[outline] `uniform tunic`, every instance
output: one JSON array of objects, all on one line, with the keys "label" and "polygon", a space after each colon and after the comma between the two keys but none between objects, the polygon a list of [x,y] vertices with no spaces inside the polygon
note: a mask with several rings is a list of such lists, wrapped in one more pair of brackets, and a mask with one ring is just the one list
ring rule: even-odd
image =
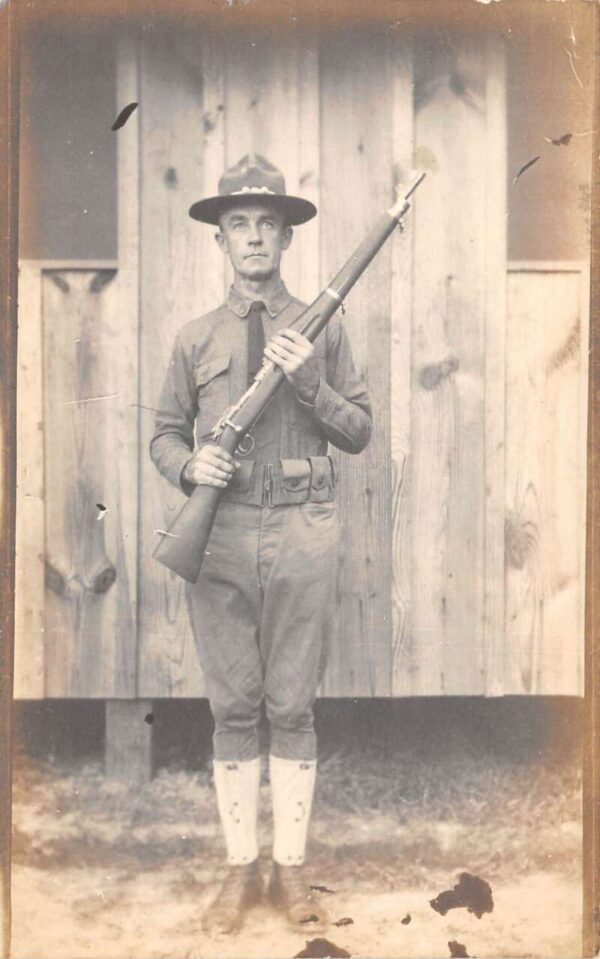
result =
[{"label": "uniform tunic", "polygon": [[[222,496],[198,582],[186,585],[190,617],[215,722],[214,755],[219,760],[250,760],[258,755],[257,727],[263,698],[271,727],[271,753],[285,759],[313,759],[316,751],[312,707],[324,665],[334,610],[339,538],[333,463],[327,456],[328,443],[349,453],[358,453],[367,445],[372,427],[369,395],[354,366],[349,341],[339,317],[333,317],[314,345],[321,380],[313,405],[300,401],[290,383],[284,382],[252,429],[249,454],[236,457],[242,465]],[[231,287],[225,304],[185,326],[177,337],[161,397],[150,448],[152,459],[161,473],[187,494],[191,493],[181,474],[194,449],[212,441],[211,430],[225,410],[246,390],[248,371],[247,317],[253,302]],[[306,307],[281,284],[260,310],[266,340],[294,322]]]}]

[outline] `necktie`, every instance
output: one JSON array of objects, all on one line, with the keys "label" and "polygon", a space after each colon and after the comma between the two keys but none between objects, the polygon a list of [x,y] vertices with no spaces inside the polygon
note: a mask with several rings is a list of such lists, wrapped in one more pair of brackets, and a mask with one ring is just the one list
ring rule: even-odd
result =
[{"label": "necktie", "polygon": [[248,386],[251,383],[262,364],[265,345],[265,338],[261,315],[264,304],[260,299],[251,304],[247,317],[247,347],[248,369]]}]

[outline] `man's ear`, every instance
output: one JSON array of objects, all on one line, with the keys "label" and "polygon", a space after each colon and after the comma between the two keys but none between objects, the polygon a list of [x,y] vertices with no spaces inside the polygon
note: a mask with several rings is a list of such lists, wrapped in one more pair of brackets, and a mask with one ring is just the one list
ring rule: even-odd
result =
[{"label": "man's ear", "polygon": [[215,241],[223,253],[228,253],[228,245],[226,236],[221,232],[219,231],[214,234]]},{"label": "man's ear", "polygon": [[293,234],[293,230],[292,226],[288,225],[284,227],[282,234],[282,242],[281,246],[282,250],[287,250],[292,242]]}]

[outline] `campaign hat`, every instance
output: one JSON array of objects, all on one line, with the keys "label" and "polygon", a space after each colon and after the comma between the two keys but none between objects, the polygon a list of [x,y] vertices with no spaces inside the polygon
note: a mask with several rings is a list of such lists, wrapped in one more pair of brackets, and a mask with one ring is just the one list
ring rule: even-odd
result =
[{"label": "campaign hat", "polygon": [[189,214],[192,218],[208,224],[218,225],[220,215],[231,207],[263,200],[281,210],[288,225],[298,225],[306,222],[316,215],[317,210],[314,204],[303,198],[287,194],[285,180],[281,171],[262,156],[255,153],[245,155],[240,161],[223,173],[218,184],[218,195],[199,200],[190,207]]}]

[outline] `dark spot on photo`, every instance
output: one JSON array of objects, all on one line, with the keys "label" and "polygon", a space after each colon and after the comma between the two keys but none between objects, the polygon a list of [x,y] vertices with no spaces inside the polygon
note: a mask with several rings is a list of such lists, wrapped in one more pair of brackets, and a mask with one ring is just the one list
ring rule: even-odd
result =
[{"label": "dark spot on photo", "polygon": [[437,912],[444,916],[450,909],[464,907],[479,918],[485,913],[492,913],[494,906],[491,887],[487,882],[479,877],[464,872],[459,875],[459,882],[450,890],[443,891],[434,899],[430,901],[431,907]]},{"label": "dark spot on photo", "polygon": [[131,102],[122,109],[111,128],[112,131],[116,131],[124,126],[129,118],[138,106],[138,102]]},{"label": "dark spot on photo", "polygon": [[522,165],[513,179],[513,184],[517,182],[521,176],[535,164],[539,161],[541,155],[537,155]]},{"label": "dark spot on photo", "polygon": [[452,959],[469,959],[469,955],[464,944],[454,940],[448,942],[448,945]]},{"label": "dark spot on photo", "polygon": [[350,959],[351,953],[335,944],[326,938],[316,938],[306,942],[306,948],[295,955],[294,959],[327,959],[327,957],[332,957],[332,959]]}]

